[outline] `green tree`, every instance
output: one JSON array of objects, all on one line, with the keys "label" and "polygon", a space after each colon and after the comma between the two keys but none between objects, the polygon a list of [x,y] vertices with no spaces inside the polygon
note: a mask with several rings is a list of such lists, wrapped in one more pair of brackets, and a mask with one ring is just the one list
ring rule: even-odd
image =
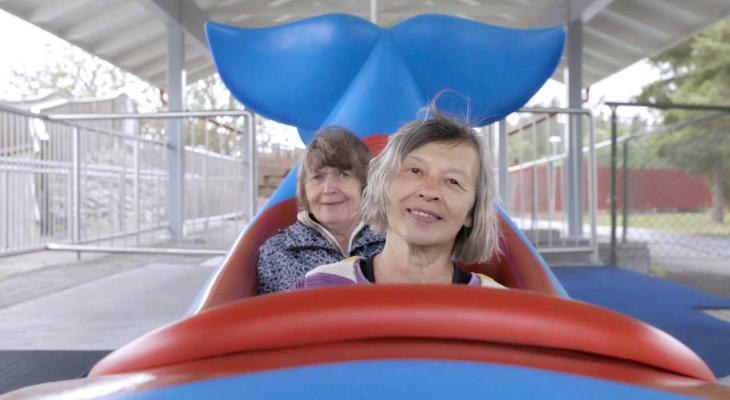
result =
[{"label": "green tree", "polygon": [[[730,19],[726,19],[710,29],[651,59],[651,63],[662,70],[662,79],[647,85],[638,97],[639,100],[661,103],[682,103],[728,105],[730,97]],[[730,118],[724,118],[699,124],[664,135],[657,139],[658,156],[665,159],[674,165],[694,173],[704,174],[708,179],[712,192],[711,220],[720,223],[724,221],[725,209],[730,188],[730,164],[726,161],[730,156]],[[674,109],[663,112],[664,124],[668,125],[697,116],[698,112],[694,112]]]},{"label": "green tree", "polygon": [[47,43],[45,51],[47,55],[44,63],[34,68],[15,68],[11,70],[12,79],[10,84],[12,93],[24,99],[54,93],[70,99],[107,97],[116,94],[124,88],[135,88],[127,94],[131,97],[144,109],[153,110],[159,109],[160,103],[156,89],[132,75],[97,57],[92,56],[81,49],[67,43],[62,45]]},{"label": "green tree", "polygon": [[[21,99],[34,98],[52,93],[70,99],[109,97],[123,91],[135,101],[140,111],[147,112],[164,111],[166,107],[166,97],[164,90],[155,87],[107,62],[89,54],[83,50],[70,44],[48,43],[44,52],[48,55],[45,62],[35,68],[16,68],[11,71],[13,78],[8,92]],[[235,153],[239,144],[238,135],[244,127],[242,118],[225,117],[186,120],[186,143],[198,147],[204,147],[209,150],[229,154]],[[186,109],[195,111],[237,109],[243,108],[230,94],[216,73],[208,77],[190,83],[186,89]],[[141,120],[139,129],[147,136],[159,138],[164,129],[165,120]],[[257,138],[261,143],[270,140],[269,136],[259,134]],[[263,128],[263,122],[257,117],[257,128]]]},{"label": "green tree", "polygon": [[[188,130],[189,139],[188,143],[199,145],[207,142],[209,150],[217,151],[228,154],[233,153],[236,139],[245,130],[243,118],[233,117],[213,117],[202,120],[197,120],[193,122]],[[217,110],[244,110],[243,106],[233,97],[220,78],[217,73],[192,83],[187,87],[186,102],[188,110],[194,111]],[[271,122],[255,114],[255,124],[257,144],[261,146],[269,146],[272,140],[267,122]]]}]

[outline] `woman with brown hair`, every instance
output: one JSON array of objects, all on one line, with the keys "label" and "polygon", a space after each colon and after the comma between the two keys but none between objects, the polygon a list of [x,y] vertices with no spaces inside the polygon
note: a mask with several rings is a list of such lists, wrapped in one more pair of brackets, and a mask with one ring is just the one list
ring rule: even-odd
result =
[{"label": "woman with brown hair", "polygon": [[384,242],[383,236],[374,233],[362,222],[359,210],[363,190],[366,183],[368,165],[371,155],[366,145],[346,128],[333,126],[321,129],[309,143],[302,158],[297,178],[297,202],[299,210],[297,222],[268,239],[260,248],[258,268],[258,294],[287,290],[307,272],[319,265],[328,264],[353,255],[369,257],[381,250]]}]

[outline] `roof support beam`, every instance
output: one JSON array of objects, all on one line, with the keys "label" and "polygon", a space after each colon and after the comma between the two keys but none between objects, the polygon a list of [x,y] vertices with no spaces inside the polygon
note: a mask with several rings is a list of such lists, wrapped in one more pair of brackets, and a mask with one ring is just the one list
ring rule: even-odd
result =
[{"label": "roof support beam", "polygon": [[554,7],[544,8],[541,13],[537,14],[537,18],[533,19],[531,26],[543,26],[563,24],[568,24],[571,20],[580,19],[584,24],[592,19],[602,10],[612,3],[613,0],[565,0],[565,7]]},{"label": "roof support beam", "polygon": [[[564,171],[565,177],[565,208],[567,216],[568,232],[569,237],[582,237],[583,195],[582,125],[581,115],[570,115],[564,139],[567,154]],[[583,23],[582,18],[571,18],[567,26],[567,31],[565,81],[567,90],[568,108],[582,108],[583,68]]]},{"label": "roof support beam", "polygon": [[[171,238],[176,241],[182,240],[184,220],[184,148],[183,119],[167,119],[166,124],[168,147],[167,167],[168,173],[168,218]],[[184,111],[186,107],[184,103],[185,94],[184,45],[184,39],[185,35],[182,28],[173,23],[168,23],[168,29],[167,42],[168,46],[167,81],[168,111]]]},{"label": "roof support beam", "polygon": [[670,37],[676,32],[678,28],[684,31],[691,31],[692,29],[684,19],[666,19],[657,14],[664,9],[654,9],[643,3],[635,3],[617,2],[611,6],[610,10],[605,10],[615,14],[620,14],[623,18],[634,20],[636,23],[643,24]]},{"label": "roof support beam", "polygon": [[610,75],[619,70],[618,68],[606,68],[606,66],[602,64],[597,65],[593,64],[584,63],[583,69],[584,75],[587,73],[591,73],[595,75],[605,76]]},{"label": "roof support beam", "polygon": [[584,33],[586,40],[588,46],[600,49],[606,49],[610,52],[619,52],[632,60],[628,65],[642,58],[644,50],[632,43],[626,42],[617,37],[596,29],[586,26],[584,29]]},{"label": "roof support beam", "polygon": [[143,19],[145,16],[145,10],[134,3],[127,3],[121,2],[112,4],[102,12],[91,18],[79,22],[65,31],[62,36],[72,42],[92,42],[91,38],[102,36],[102,32],[107,32],[116,31],[119,25],[124,26],[126,21]]},{"label": "roof support beam", "polygon": [[693,2],[688,2],[685,0],[676,1],[678,0],[645,0],[651,7],[659,10],[663,13],[667,13],[672,15],[677,19],[691,21],[694,23],[699,23],[704,19],[712,18],[717,16],[716,11],[707,7],[699,7]]},{"label": "roof support beam", "polygon": [[617,70],[622,69],[625,65],[630,64],[630,60],[626,60],[625,64],[621,58],[610,53],[588,48],[589,47],[584,46],[584,61],[583,66],[585,70],[588,65],[593,65],[600,64],[598,65],[609,66],[601,68],[606,73]]},{"label": "roof support beam", "polygon": [[49,22],[64,15],[80,9],[97,0],[67,0],[69,1],[57,2],[46,2],[36,8],[30,12],[27,18],[28,21],[34,24],[40,24]]},{"label": "roof support beam", "polygon": [[341,12],[353,14],[369,15],[369,2],[359,1],[348,4],[344,2],[328,2],[327,6],[313,6],[310,2],[296,1],[284,3],[268,0],[248,0],[222,4],[214,8],[214,14],[217,15],[231,17],[237,14],[248,14],[271,19],[286,14],[291,14],[298,18],[304,15],[316,15],[324,13],[332,13]]},{"label": "roof support beam", "polygon": [[574,0],[570,1],[571,6],[570,16],[580,17],[583,23],[590,21],[594,17],[602,10],[614,1],[612,0]]},{"label": "roof support beam", "polygon": [[135,51],[141,45],[154,41],[159,42],[160,46],[164,47],[165,25],[156,19],[150,19],[137,26],[131,32],[123,34],[117,34],[93,44],[90,50],[94,53],[106,57],[113,57],[112,61],[117,62],[125,57],[124,53]]},{"label": "roof support beam", "polygon": [[161,38],[156,35],[147,44],[141,45],[132,51],[121,54],[115,62],[122,67],[127,69],[139,71],[140,75],[147,73],[145,64],[153,61],[157,64],[165,64],[166,56],[165,34]]},{"label": "roof support beam", "polygon": [[204,49],[208,49],[207,40],[204,31],[204,24],[209,18],[208,14],[197,6],[194,1],[166,0],[137,0],[144,6],[154,15],[161,19],[168,24],[174,24],[178,26],[193,39],[194,43]]},{"label": "roof support beam", "polygon": [[[198,71],[205,66],[210,66],[208,59],[206,55],[198,55],[200,56],[189,57],[185,60],[186,68],[186,84],[191,73]],[[154,82],[161,81],[165,76],[165,71],[161,71],[156,73],[149,71],[146,75],[150,81]]]}]

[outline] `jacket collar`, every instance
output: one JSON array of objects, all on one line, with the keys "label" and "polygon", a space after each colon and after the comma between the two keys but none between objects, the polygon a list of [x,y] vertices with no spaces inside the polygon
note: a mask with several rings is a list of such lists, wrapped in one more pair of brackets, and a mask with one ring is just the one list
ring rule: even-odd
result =
[{"label": "jacket collar", "polygon": [[353,231],[348,241],[348,245],[346,249],[341,249],[334,235],[326,228],[315,220],[311,214],[307,210],[302,210],[297,215],[297,220],[305,226],[310,228],[319,233],[332,246],[345,256],[348,256],[352,250],[355,239],[361,231],[365,228],[365,224],[361,220]]}]

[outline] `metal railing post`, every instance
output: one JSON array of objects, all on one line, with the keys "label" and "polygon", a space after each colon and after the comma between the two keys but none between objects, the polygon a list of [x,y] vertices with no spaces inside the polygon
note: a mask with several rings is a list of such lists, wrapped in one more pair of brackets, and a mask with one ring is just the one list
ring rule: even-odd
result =
[{"label": "metal railing post", "polygon": [[622,175],[623,179],[622,186],[623,190],[622,197],[622,243],[626,243],[627,239],[628,222],[629,204],[629,172],[628,168],[629,146],[630,139],[628,139],[623,142],[623,158],[622,162],[623,168]]},{"label": "metal railing post", "polygon": [[134,154],[134,179],[133,183],[134,199],[135,230],[137,233],[135,236],[135,242],[138,247],[140,244],[140,173],[140,141],[135,139]]},{"label": "metal railing post", "polygon": [[[538,203],[537,198],[538,194],[537,171],[537,165],[533,165],[531,169],[531,190],[532,194],[531,199],[531,229],[533,229],[534,237],[535,242],[539,242],[539,231],[537,230],[538,210]],[[532,160],[538,160],[537,137],[537,116],[534,114],[531,133],[532,151]]]},{"label": "metal railing post", "polygon": [[[250,169],[252,164],[250,147],[250,142],[249,137],[251,133],[249,129],[246,129],[245,136],[241,141],[240,146],[241,150],[242,174],[244,181],[242,189],[243,193],[242,204],[244,212],[244,217],[249,221],[251,221],[253,217],[252,210],[253,195],[252,188],[250,184]],[[247,128],[250,122],[246,119],[244,122]]]},{"label": "metal railing post", "polygon": [[255,215],[257,210],[258,181],[256,163],[257,165],[257,156],[256,131],[254,117],[252,113],[247,116],[248,124],[248,146],[249,154],[248,158],[250,163],[249,166],[249,189],[250,199],[248,211],[249,217],[249,222],[251,222]]},{"label": "metal railing post", "polygon": [[611,144],[610,167],[610,186],[611,192],[610,196],[611,216],[611,229],[609,253],[609,265],[616,265],[617,260],[616,241],[617,213],[617,184],[616,180],[617,176],[617,163],[616,159],[617,155],[617,118],[616,107],[611,106]]},{"label": "metal railing post", "polygon": [[548,241],[548,247],[553,247],[553,235],[552,233],[553,221],[555,217],[556,202],[555,195],[556,197],[555,180],[555,160],[554,160],[556,153],[557,141],[551,140],[552,138],[550,130],[550,125],[548,125],[548,134],[546,135],[548,142],[548,146],[550,149],[550,156],[549,161],[547,164],[547,175],[546,179],[547,193],[548,220],[547,229],[548,233],[547,237]]},{"label": "metal railing post", "polygon": [[[588,161],[588,173],[581,171],[580,178],[586,177],[589,186],[586,190],[588,201],[590,224],[590,241],[588,246],[579,242],[583,238],[583,234],[579,237],[569,237],[563,240],[563,245],[569,240],[574,242],[573,246],[546,249],[540,248],[539,251],[548,251],[552,253],[561,251],[586,250],[590,251],[591,262],[598,262],[599,258],[596,222],[597,198],[597,170],[595,132],[593,124],[593,117],[590,111],[584,109],[572,108],[564,109],[551,107],[547,108],[540,108],[526,107],[519,110],[519,112],[537,114],[567,114],[580,119],[580,123],[583,124],[581,117],[586,116],[588,123],[588,139],[590,143],[580,149],[580,155],[587,153]],[[508,171],[520,174],[521,183],[527,170],[542,165],[546,165],[548,169],[547,184],[548,198],[548,212],[552,214],[556,211],[557,205],[555,185],[558,181],[554,163],[560,160],[571,161],[567,154],[557,154],[557,143],[563,142],[563,138],[551,141],[551,154],[541,158],[509,167]],[[549,120],[545,118],[530,122],[514,129],[509,134],[521,134],[531,125]],[[552,227],[552,215],[549,214],[548,228]],[[519,209],[515,211],[518,220],[522,220]],[[549,247],[553,244],[549,237],[548,239]],[[567,229],[568,224],[564,224],[562,229]],[[567,202],[564,196],[563,205]]]},{"label": "metal railing post", "polygon": [[[205,193],[210,193],[209,178],[209,171],[208,167],[209,163],[209,155],[206,153],[203,159],[203,170],[204,182],[203,184]],[[209,197],[205,195],[204,200],[204,205],[206,216],[204,224],[206,230],[209,229],[210,223],[210,204]],[[206,129],[204,132],[204,145],[206,149],[210,149],[209,131]]]},{"label": "metal railing post", "polygon": [[[127,164],[126,139],[118,139],[121,144],[122,162],[122,168],[120,172],[120,183],[118,211],[119,213],[119,230],[125,233],[127,232],[126,209],[126,190]],[[123,242],[125,246],[127,245],[125,237]]]},{"label": "metal railing post", "polygon": [[[72,127],[72,199],[73,221],[73,234],[72,241],[75,245],[81,241],[81,178],[80,157],[80,144],[79,127]],[[76,251],[77,259],[80,259],[80,252]]]},{"label": "metal railing post", "polygon": [[[520,192],[518,201],[519,207],[519,212],[518,214],[521,222],[520,229],[525,229],[524,217],[525,201],[526,184],[525,179],[526,175],[524,170],[521,170],[519,176],[519,184]],[[525,152],[525,146],[520,146],[519,153],[519,158],[520,162],[524,161],[526,157]],[[520,143],[523,143],[524,130],[523,127],[520,127],[518,135],[519,135]]]},{"label": "metal railing post", "polygon": [[4,171],[3,175],[4,187],[4,204],[5,208],[4,221],[3,232],[4,230],[4,248],[9,250],[10,244],[9,240],[10,234],[10,195],[10,185],[9,183],[10,175],[8,171]]},{"label": "metal railing post", "polygon": [[599,257],[599,249],[597,233],[597,185],[598,185],[597,174],[596,142],[593,115],[588,112],[587,116],[589,123],[589,201],[590,225],[591,243],[593,247],[592,257],[592,262],[598,264],[600,260]]}]

